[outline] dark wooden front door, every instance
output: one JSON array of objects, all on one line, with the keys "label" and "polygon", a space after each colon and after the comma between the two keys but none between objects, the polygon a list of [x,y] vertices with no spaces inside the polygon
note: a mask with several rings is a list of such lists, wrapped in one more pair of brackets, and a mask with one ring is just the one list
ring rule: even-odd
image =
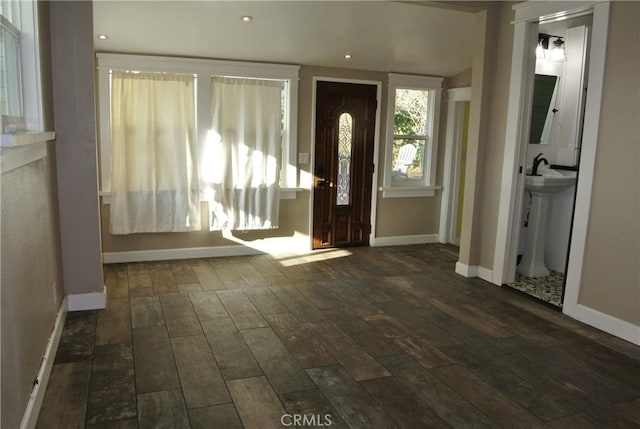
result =
[{"label": "dark wooden front door", "polygon": [[313,225],[313,248],[320,248],[368,245],[370,232],[375,120],[377,103],[376,98],[376,86],[371,85],[329,82],[317,81],[314,184]]}]

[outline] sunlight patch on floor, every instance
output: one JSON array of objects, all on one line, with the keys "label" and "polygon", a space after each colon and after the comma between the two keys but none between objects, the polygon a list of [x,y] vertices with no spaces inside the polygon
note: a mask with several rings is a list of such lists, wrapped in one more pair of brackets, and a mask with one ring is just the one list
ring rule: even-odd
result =
[{"label": "sunlight patch on floor", "polygon": [[280,264],[286,267],[305,264],[309,263],[318,262],[325,260],[340,258],[350,256],[353,254],[350,251],[341,249],[329,249],[327,250],[315,250],[313,254],[310,254],[298,257],[287,258],[283,258],[279,259]]},{"label": "sunlight patch on floor", "polygon": [[309,235],[296,232],[291,237],[277,237],[249,240],[244,240],[235,235],[230,231],[222,231],[223,238],[249,248],[255,249],[257,253],[269,254],[277,258],[291,256],[297,256],[304,255],[310,252],[310,240]]}]

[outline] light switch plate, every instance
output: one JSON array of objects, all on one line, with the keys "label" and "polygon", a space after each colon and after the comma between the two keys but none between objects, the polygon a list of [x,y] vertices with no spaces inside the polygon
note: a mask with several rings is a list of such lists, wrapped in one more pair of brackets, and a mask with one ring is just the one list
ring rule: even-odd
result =
[{"label": "light switch plate", "polygon": [[308,153],[299,153],[298,156],[298,164],[309,164],[310,162],[310,154]]}]

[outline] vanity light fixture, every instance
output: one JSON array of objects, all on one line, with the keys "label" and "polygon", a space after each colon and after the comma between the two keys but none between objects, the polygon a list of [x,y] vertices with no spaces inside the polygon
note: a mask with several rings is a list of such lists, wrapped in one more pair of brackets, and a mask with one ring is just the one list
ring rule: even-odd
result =
[{"label": "vanity light fixture", "polygon": [[[565,43],[562,36],[557,36],[543,33],[539,33],[538,38],[538,44],[536,50],[536,58],[541,60],[544,59],[551,61],[566,61],[566,55],[564,45]],[[550,44],[551,38],[555,39]]]},{"label": "vanity light fixture", "polygon": [[566,53],[564,45],[566,43],[562,40],[562,36],[553,41],[552,45],[549,51],[550,55],[550,61],[566,61]]},{"label": "vanity light fixture", "polygon": [[253,17],[248,15],[246,15],[241,17],[241,21],[245,23],[251,22],[253,19]]},{"label": "vanity light fixture", "polygon": [[99,40],[106,40],[108,39],[108,35],[104,34],[98,34],[97,37]]},{"label": "vanity light fixture", "polygon": [[346,58],[347,60],[352,58],[352,55],[350,54],[345,54],[344,56],[345,60]]}]

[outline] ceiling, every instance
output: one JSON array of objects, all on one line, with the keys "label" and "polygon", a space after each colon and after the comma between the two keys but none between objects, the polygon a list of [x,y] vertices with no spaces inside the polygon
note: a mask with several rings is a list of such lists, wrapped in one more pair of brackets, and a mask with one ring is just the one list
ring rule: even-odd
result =
[{"label": "ceiling", "polygon": [[[432,6],[416,2],[358,1],[253,1],[128,1],[102,0],[93,2],[95,35],[106,34],[109,38],[105,40],[94,39],[96,51],[196,57],[352,68],[357,69],[443,76],[452,76],[470,67],[472,60],[474,13],[466,10]],[[247,24],[241,21],[243,15],[253,16],[253,20]],[[350,53],[353,57],[348,60],[343,57]]]}]

